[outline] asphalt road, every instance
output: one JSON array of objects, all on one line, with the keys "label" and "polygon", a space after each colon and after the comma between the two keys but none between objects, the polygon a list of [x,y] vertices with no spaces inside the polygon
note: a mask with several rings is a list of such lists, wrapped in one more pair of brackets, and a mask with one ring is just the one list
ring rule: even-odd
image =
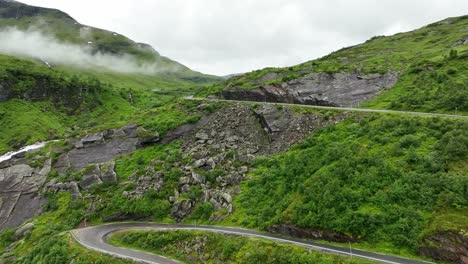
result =
[{"label": "asphalt road", "polygon": [[360,112],[383,113],[396,114],[413,115],[417,116],[438,117],[443,117],[464,119],[468,119],[468,116],[452,114],[431,113],[421,112],[403,111],[391,110],[369,109],[361,108],[343,107],[339,107],[319,106],[299,104],[281,103],[270,102],[252,101],[233,100],[219,99],[211,99],[195,97],[188,96],[184,98],[187,100],[208,101],[227,102],[235,102],[251,104],[269,104],[276,105],[293,106],[297,106],[317,109],[328,110],[349,111]]},{"label": "asphalt road", "polygon": [[228,234],[232,234],[244,236],[255,237],[281,242],[289,243],[327,253],[352,257],[356,257],[383,263],[419,264],[430,263],[422,261],[414,260],[393,256],[342,247],[317,243],[298,239],[288,238],[276,235],[238,228],[213,226],[205,226],[166,224],[147,223],[113,223],[73,230],[71,232],[73,236],[81,245],[92,250],[118,257],[128,259],[142,263],[161,264],[172,264],[180,262],[156,255],[140,251],[116,247],[108,244],[107,240],[110,235],[118,231],[129,230],[192,230],[198,230]]}]

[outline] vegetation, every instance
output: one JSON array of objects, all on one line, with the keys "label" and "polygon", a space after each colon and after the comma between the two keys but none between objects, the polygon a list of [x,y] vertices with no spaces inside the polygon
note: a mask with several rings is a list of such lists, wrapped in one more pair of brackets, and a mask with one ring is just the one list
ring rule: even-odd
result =
[{"label": "vegetation", "polygon": [[[321,253],[290,244],[273,242],[262,239],[258,239],[196,231],[162,231],[160,232],[138,231],[116,233],[110,238],[110,242],[115,245],[143,250],[170,257],[188,263],[289,263],[372,263],[359,259]],[[195,245],[201,245],[199,249],[195,249]],[[187,247],[191,251],[186,251]]]},{"label": "vegetation", "polygon": [[[197,84],[175,78],[152,76],[128,75],[105,72],[89,72],[66,68],[58,68],[52,69],[36,61],[0,55],[0,83],[4,89],[9,91],[10,100],[0,103],[0,125],[2,129],[0,136],[0,153],[40,141],[66,137],[92,130],[99,130],[121,126],[134,122],[150,127],[161,133],[173,128],[178,124],[197,121],[197,117],[189,116],[190,109],[197,105],[189,102],[178,102],[178,98],[186,94],[193,93],[201,84]],[[153,91],[155,87],[159,87],[157,91]]]},{"label": "vegetation", "polygon": [[[285,224],[308,230],[328,230],[358,240],[358,246],[396,254],[408,252],[414,254],[424,238],[441,232],[467,230],[468,200],[468,123],[464,120],[379,114],[355,114],[341,123],[322,129],[287,153],[257,160],[252,166],[253,171],[234,202],[234,213],[222,223],[264,230],[274,225]],[[179,72],[150,75],[117,73],[60,66],[50,68],[36,60],[0,55],[0,92],[8,91],[8,100],[0,103],[0,154],[38,141],[61,139],[136,123],[165,137],[169,131],[185,124],[195,123],[204,115],[217,110],[220,104],[204,105],[204,111],[199,102],[180,99],[187,95],[207,95],[228,86],[252,89],[264,84],[277,84],[299,78],[311,72],[358,72],[362,74],[400,72],[400,79],[394,88],[365,103],[361,107],[379,108],[467,114],[468,110],[467,45],[453,46],[466,34],[467,16],[449,19],[450,23],[437,23],[418,30],[387,37],[375,37],[361,45],[343,49],[320,59],[284,69],[270,68],[231,78],[221,85],[215,83],[220,79],[183,69]],[[68,193],[48,194],[43,214],[34,218],[35,228],[23,238],[15,242],[13,229],[0,231],[0,253],[5,260],[15,254],[17,263],[120,263],[115,260],[85,250],[73,243],[66,232],[85,221],[97,224],[109,217],[124,214],[155,221],[168,222],[171,206],[169,199],[183,174],[179,165],[189,163],[180,149],[180,141],[144,148],[116,159],[116,168],[119,184],[103,184],[83,192],[84,198],[73,200]],[[189,262],[202,257],[211,262],[265,262],[344,263],[361,261],[311,252],[294,246],[247,238],[181,231],[172,233],[123,233],[113,239],[115,243],[167,255]],[[11,8],[0,8],[2,26],[14,26],[25,29],[42,19],[41,29],[63,41],[78,44],[93,42],[96,50],[116,54],[130,54],[140,61],[155,61],[172,65],[177,64],[120,35],[93,28],[85,29],[66,14],[55,10],[17,9],[15,2]],[[149,191],[136,201],[121,195],[135,189],[136,179],[155,172],[164,172],[164,183],[158,191]],[[206,255],[183,254],[179,246],[200,237],[207,237]],[[209,222],[214,210],[210,202],[198,203],[188,220]],[[80,173],[59,175],[54,171],[48,177],[61,181],[80,180]],[[195,199],[201,196],[201,188],[195,187],[177,199]],[[206,174],[207,183],[214,183],[222,171],[221,167]],[[81,30],[89,30],[86,39],[80,36]],[[50,147],[37,154],[51,151],[52,158],[57,158]],[[307,111],[298,106],[295,111]],[[57,142],[63,149],[66,143]]]},{"label": "vegetation", "polygon": [[251,180],[244,183],[243,190],[236,200],[236,211],[229,222],[252,228],[266,228],[276,224],[289,224],[305,229],[331,230],[376,245],[395,248],[395,253],[406,249],[415,252],[422,238],[433,233],[450,230],[457,232],[467,227],[465,221],[468,214],[467,176],[468,146],[468,122],[436,118],[426,118],[385,115],[364,116],[358,115],[335,126],[327,127],[287,153],[271,158],[257,160]]},{"label": "vegetation", "polygon": [[306,75],[312,72],[336,73],[341,72],[356,72],[363,75],[377,73],[384,74],[390,71],[400,73],[400,79],[393,89],[389,89],[362,106],[372,108],[439,112],[468,114],[468,108],[466,104],[468,97],[468,78],[465,74],[467,70],[468,45],[456,45],[459,41],[466,37],[466,28],[468,24],[468,16],[450,18],[413,31],[386,37],[374,37],[360,45],[344,48],[321,58],[291,67],[281,68],[268,68],[233,77],[223,83],[213,85],[199,92],[200,96],[216,93],[224,88],[235,87],[239,89],[254,89],[267,84],[280,84]]}]

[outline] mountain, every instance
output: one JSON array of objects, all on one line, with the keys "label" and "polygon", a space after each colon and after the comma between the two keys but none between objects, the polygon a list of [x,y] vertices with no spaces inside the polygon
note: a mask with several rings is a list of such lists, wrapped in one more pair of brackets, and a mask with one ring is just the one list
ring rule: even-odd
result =
[{"label": "mountain", "polygon": [[[160,55],[149,45],[135,42],[117,33],[82,25],[67,14],[58,10],[31,6],[14,1],[1,1],[0,2],[0,29],[3,35],[20,36],[12,52],[0,56],[0,102],[4,102],[0,110],[2,132],[0,136],[0,153],[39,141],[60,137],[66,134],[75,133],[73,127],[92,129],[97,126],[102,127],[111,127],[118,123],[124,123],[134,114],[173,98],[174,94],[192,94],[193,90],[210,83],[216,82],[222,78],[195,72],[180,64]],[[1,43],[4,50],[11,51],[15,43],[6,47]],[[18,46],[25,46],[18,51]],[[46,42],[41,45],[35,42]]]},{"label": "mountain", "polygon": [[152,62],[156,62],[161,65],[167,67],[171,67],[180,71],[191,72],[188,68],[179,63],[162,56],[148,44],[134,42],[126,37],[117,33],[80,24],[80,23],[67,14],[59,10],[32,6],[14,1],[8,1],[2,0],[0,3],[0,10],[1,28],[11,27],[15,27],[22,30],[34,29],[55,37],[61,41],[81,45],[91,46],[93,52],[98,52],[114,54],[129,54],[134,56],[141,60]]},{"label": "mountain", "polygon": [[233,77],[205,92],[205,94],[216,93],[221,97],[228,99],[241,99],[255,101],[285,102],[303,104],[333,106],[352,106],[381,109],[388,109],[452,113],[468,113],[468,78],[467,74],[468,42],[468,16],[449,18],[410,32],[400,33],[390,36],[375,36],[362,44],[341,49],[319,59],[284,68],[268,68]]},{"label": "mountain", "polygon": [[[136,221],[234,226],[301,239],[320,240],[350,248],[406,257],[419,261],[466,263],[468,243],[468,123],[465,116],[444,116],[433,113],[466,113],[467,17],[450,18],[414,31],[387,37],[375,37],[363,44],[338,51],[320,59],[281,69],[269,68],[224,79],[195,72],[158,54],[149,47],[132,41],[116,33],[81,25],[62,11],[28,6],[14,1],[0,1],[0,38],[6,54],[0,55],[0,263],[130,263],[80,246],[69,231],[77,228],[111,222]],[[370,263],[357,257],[349,258],[264,240],[187,231],[123,232],[110,236],[110,243],[153,252],[188,262],[229,263]],[[50,41],[59,50],[69,52],[55,56],[44,48],[39,56],[34,52],[41,44],[25,50],[6,45],[5,33],[15,39]],[[318,109],[303,104],[422,111],[430,112],[423,116],[409,112],[357,111],[351,108]],[[246,103],[237,101],[189,99],[194,94],[262,102]],[[1,155],[30,144],[30,150]],[[297,103],[293,105],[271,104],[263,101]],[[131,67],[113,67],[121,62]]]}]

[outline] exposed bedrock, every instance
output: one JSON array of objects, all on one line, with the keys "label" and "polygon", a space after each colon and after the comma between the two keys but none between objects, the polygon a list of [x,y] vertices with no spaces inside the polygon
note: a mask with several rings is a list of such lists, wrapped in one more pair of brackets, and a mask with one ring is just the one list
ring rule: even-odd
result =
[{"label": "exposed bedrock", "polygon": [[398,80],[398,73],[389,72],[385,74],[369,74],[363,75],[352,73],[335,73],[331,74],[325,73],[312,73],[294,80],[280,84],[264,85],[252,90],[244,90],[239,87],[230,87],[226,88],[222,91],[222,95],[225,99],[232,100],[261,101],[287,103],[311,105],[326,106],[339,106],[346,107],[355,105],[376,95],[385,88],[393,87]]},{"label": "exposed bedrock", "polygon": [[54,165],[54,166],[60,174],[68,171],[77,171],[85,168],[89,165],[107,162],[122,154],[128,153],[146,145],[159,141],[159,137],[158,133],[148,131],[143,128],[136,125],[131,125],[120,128],[107,130],[84,137],[74,141],[70,141],[70,145],[73,147],[72,150],[62,154]]},{"label": "exposed bedrock", "polygon": [[421,255],[440,261],[464,264],[468,262],[468,238],[466,234],[460,233],[447,232],[443,233],[440,233],[427,238],[423,241],[424,245],[420,247],[419,251]]},{"label": "exposed bedrock", "polygon": [[17,164],[4,168],[0,169],[0,229],[7,228],[16,227],[20,225],[26,220],[35,215],[39,214],[41,211],[41,206],[44,201],[40,195],[40,190],[43,185],[44,184],[51,169],[51,160],[47,159],[41,168],[34,168],[26,164]]}]

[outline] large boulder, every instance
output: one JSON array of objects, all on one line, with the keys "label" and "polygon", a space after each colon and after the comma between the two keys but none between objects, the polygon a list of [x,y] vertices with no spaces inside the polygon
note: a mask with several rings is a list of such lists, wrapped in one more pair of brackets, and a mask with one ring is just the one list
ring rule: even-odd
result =
[{"label": "large boulder", "polygon": [[93,185],[98,185],[103,183],[100,177],[100,170],[98,165],[90,165],[84,172],[81,182],[79,184],[80,187],[85,190],[89,190]]},{"label": "large boulder", "polygon": [[117,182],[117,175],[114,169],[115,167],[115,163],[114,161],[110,161],[99,165],[100,169],[100,176],[101,180],[105,183],[112,183]]},{"label": "large boulder", "polygon": [[184,217],[190,214],[194,206],[195,202],[191,200],[180,200],[182,201],[178,201],[174,202],[173,207],[171,211],[171,217],[177,221],[178,222],[182,221]]},{"label": "large boulder", "polygon": [[22,226],[15,231],[14,237],[16,240],[21,238],[27,233],[32,231],[32,229],[36,226],[32,223],[26,223],[26,224]]}]

